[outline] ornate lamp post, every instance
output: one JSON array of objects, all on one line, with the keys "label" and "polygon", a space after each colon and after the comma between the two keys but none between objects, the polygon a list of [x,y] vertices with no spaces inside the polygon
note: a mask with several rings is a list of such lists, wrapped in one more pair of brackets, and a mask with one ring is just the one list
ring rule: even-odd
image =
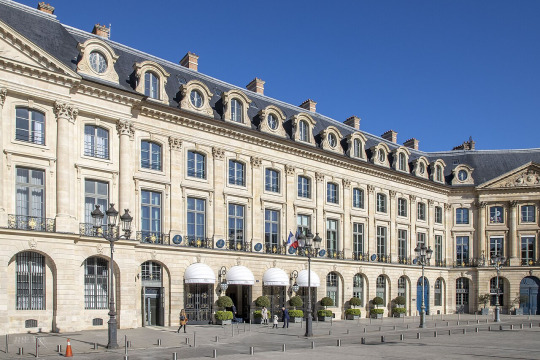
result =
[{"label": "ornate lamp post", "polygon": [[[114,208],[114,204],[111,203],[109,208],[105,213],[107,216],[107,228],[103,232],[102,223],[104,216],[100,209],[100,205],[96,205],[94,210],[91,213],[94,223],[94,227],[99,235],[99,232],[110,244],[110,251],[111,249],[109,268],[110,277],[109,282],[109,314],[108,329],[108,343],[107,348],[111,349],[115,349],[119,347],[117,341],[117,323],[114,296],[116,290],[114,284],[114,269],[113,264],[114,242],[121,238],[116,228],[116,224],[118,216],[118,211]],[[129,239],[131,234],[131,224],[133,219],[129,214],[129,210],[125,208],[125,213],[120,218],[125,239]]]},{"label": "ornate lamp post", "polygon": [[491,263],[494,267],[495,268],[497,273],[496,278],[496,289],[495,310],[495,322],[500,322],[500,309],[499,298],[500,294],[499,283],[499,277],[501,268],[507,259],[499,254],[491,258]]},{"label": "ornate lamp post", "polygon": [[319,249],[322,241],[317,232],[315,238],[309,229],[307,232],[307,236],[301,233],[298,239],[299,247],[304,250],[307,255],[308,259],[308,296],[306,316],[306,328],[305,337],[313,337],[312,324],[312,314],[311,291],[311,265],[312,249],[315,257]]},{"label": "ornate lamp post", "polygon": [[422,269],[422,298],[420,318],[420,323],[419,327],[424,329],[425,325],[425,284],[424,269],[425,265],[429,264],[429,262],[432,256],[433,251],[431,247],[427,248],[424,243],[418,243],[414,251],[416,255],[417,263],[421,265]]},{"label": "ornate lamp post", "polygon": [[226,279],[226,267],[224,266],[222,266],[219,272],[219,278],[220,282],[219,286],[220,290],[220,296],[221,294],[221,293],[225,293],[228,287],[228,283]]},{"label": "ornate lamp post", "polygon": [[293,285],[291,286],[291,290],[295,293],[297,293],[299,289],[299,285],[298,285],[296,280],[298,276],[298,272],[297,270],[293,270],[291,274],[290,280],[291,282],[294,281]]}]

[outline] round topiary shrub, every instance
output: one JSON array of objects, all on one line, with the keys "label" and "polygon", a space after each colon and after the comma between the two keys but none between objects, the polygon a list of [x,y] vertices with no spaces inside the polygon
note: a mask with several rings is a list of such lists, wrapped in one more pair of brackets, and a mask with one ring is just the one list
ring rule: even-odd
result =
[{"label": "round topiary shrub", "polygon": [[361,310],[359,309],[347,309],[345,313],[347,315],[360,316],[361,314]]},{"label": "round topiary shrub", "polygon": [[334,302],[332,298],[328,297],[323,297],[321,300],[321,305],[326,307],[329,306],[334,306]]},{"label": "round topiary shrub", "polygon": [[[262,311],[260,310],[256,310],[252,313],[254,314],[254,318],[262,318]],[[267,312],[269,320],[271,317],[271,312],[269,311]]]},{"label": "round topiary shrub", "polygon": [[372,301],[373,305],[378,305],[376,306],[383,305],[384,301],[382,298],[377,296],[378,297],[375,297]]},{"label": "round topiary shrub", "polygon": [[402,296],[398,296],[394,299],[394,303],[397,305],[405,305],[406,303],[406,298]]},{"label": "round topiary shrub", "polygon": [[216,302],[218,307],[223,308],[231,307],[233,306],[233,302],[231,298],[228,296],[220,296]]},{"label": "round topiary shrub", "polygon": [[370,312],[372,314],[382,314],[380,315],[384,314],[384,309],[371,309]]},{"label": "round topiary shrub", "polygon": [[353,306],[361,306],[362,304],[362,300],[356,297],[352,297],[349,301],[350,305]]},{"label": "round topiary shrub", "polygon": [[331,317],[333,316],[333,312],[331,310],[327,310],[321,309],[322,310],[318,310],[317,315],[321,317]]},{"label": "round topiary shrub", "polygon": [[305,315],[304,314],[302,310],[289,310],[289,313],[290,317],[294,317],[301,318]]},{"label": "round topiary shrub", "polygon": [[224,321],[227,320],[231,320],[233,319],[233,315],[232,311],[216,311],[215,316],[216,320]]},{"label": "round topiary shrub", "polygon": [[259,296],[255,301],[255,305],[258,307],[270,307],[270,301],[268,297],[263,295],[264,296]]},{"label": "round topiary shrub", "polygon": [[301,297],[297,295],[290,298],[289,303],[292,307],[302,307],[303,305],[303,301]]},{"label": "round topiary shrub", "polygon": [[408,311],[404,308],[393,308],[393,313],[396,314],[406,314],[406,311]]}]

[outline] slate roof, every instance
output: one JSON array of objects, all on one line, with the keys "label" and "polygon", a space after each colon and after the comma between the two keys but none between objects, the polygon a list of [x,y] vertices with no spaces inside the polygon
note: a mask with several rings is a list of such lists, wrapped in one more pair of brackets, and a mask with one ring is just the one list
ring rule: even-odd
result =
[{"label": "slate roof", "polygon": [[[161,65],[170,74],[165,89],[169,98],[169,106],[178,108],[180,85],[196,79],[206,84],[214,95],[210,102],[216,120],[221,120],[221,93],[233,89],[242,90],[252,101],[247,114],[252,120],[252,129],[256,129],[259,121],[257,115],[260,110],[270,105],[276,106],[282,110],[286,118],[284,125],[286,131],[291,137],[291,116],[307,111],[299,107],[232,85],[211,77],[107,39],[99,38],[111,46],[119,57],[114,67],[120,79],[118,85],[81,74],[84,79],[100,83],[134,93],[133,64],[147,60],[153,61]],[[62,24],[54,16],[9,0],[0,0],[0,19],[38,46],[67,66],[76,71],[79,52],[76,45],[96,35]],[[441,158],[446,164],[445,175],[447,182],[451,181],[452,170],[459,164],[466,164],[474,168],[473,175],[476,186],[530,162],[540,163],[540,148],[521,150],[465,151],[425,152],[408,148],[411,153],[409,161],[413,161],[421,156],[425,156],[431,162]],[[357,130],[338,121],[317,113],[307,112],[316,122],[313,132],[316,136],[316,142],[319,143],[318,133],[329,126],[336,126],[344,137]],[[379,143],[383,142],[392,150],[402,146],[360,130],[367,140],[366,147],[369,156],[369,148]]]}]

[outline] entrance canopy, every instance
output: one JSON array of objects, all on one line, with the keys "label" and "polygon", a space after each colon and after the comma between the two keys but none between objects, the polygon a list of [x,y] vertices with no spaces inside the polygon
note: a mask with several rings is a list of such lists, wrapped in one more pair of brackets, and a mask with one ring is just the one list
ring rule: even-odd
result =
[{"label": "entrance canopy", "polygon": [[[301,287],[308,287],[308,271],[306,270],[301,270],[298,275],[297,280],[297,284]],[[317,274],[312,271],[311,272],[311,276],[310,283],[311,287],[319,287],[320,285],[320,280]]]},{"label": "entrance canopy", "polygon": [[263,278],[263,285],[270,286],[288,286],[289,284],[289,278],[286,273],[282,269],[278,268],[270,268],[264,273]]},{"label": "entrance canopy", "polygon": [[215,275],[212,269],[208,265],[201,263],[194,263],[186,268],[184,279],[185,283],[193,283],[214,284],[215,282]]},{"label": "entrance canopy", "polygon": [[251,271],[247,267],[238,265],[240,266],[234,266],[229,269],[226,274],[226,279],[228,284],[236,285],[254,285],[255,281],[254,277]]}]

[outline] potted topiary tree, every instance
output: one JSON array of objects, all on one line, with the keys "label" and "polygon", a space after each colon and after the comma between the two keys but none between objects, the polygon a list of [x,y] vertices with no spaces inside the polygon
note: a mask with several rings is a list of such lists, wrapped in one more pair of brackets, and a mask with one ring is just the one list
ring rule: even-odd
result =
[{"label": "potted topiary tree", "polygon": [[233,302],[231,298],[227,296],[220,296],[216,302],[217,305],[221,310],[216,311],[215,316],[216,323],[220,325],[232,324],[233,315],[232,311],[226,311],[225,308],[233,306]]},{"label": "potted topiary tree", "polygon": [[356,297],[352,297],[349,301],[350,306],[354,307],[352,308],[347,309],[345,313],[347,321],[348,320],[357,320],[361,315],[361,311],[355,307],[363,305],[362,304],[362,300]]},{"label": "potted topiary tree", "polygon": [[483,304],[483,308],[479,311],[481,311],[481,315],[487,315],[489,314],[489,310],[487,307],[487,305],[489,301],[491,296],[489,293],[484,293],[486,294],[479,295],[478,298],[479,304]]},{"label": "potted topiary tree", "polygon": [[[255,305],[260,308],[264,307],[269,308],[270,306],[270,301],[268,297],[264,295],[263,296],[259,296],[255,301]],[[262,314],[261,310],[255,310],[254,313],[254,323],[259,325],[262,321]],[[268,310],[268,318],[270,322],[271,316],[271,312]]]},{"label": "potted topiary tree", "polygon": [[303,301],[301,297],[297,295],[290,298],[289,303],[291,307],[292,305],[293,309],[294,310],[289,310],[290,321],[294,323],[301,323],[302,321],[303,316],[303,312],[304,311],[295,309],[298,307],[302,307],[303,305]]},{"label": "potted topiary tree", "polygon": [[404,317],[406,313],[406,307],[405,309],[406,302],[406,298],[402,296],[397,296],[392,302],[396,305],[393,309],[393,316],[396,317]]},{"label": "potted topiary tree", "polygon": [[527,303],[529,299],[527,295],[523,294],[519,294],[512,302],[512,304],[514,308],[514,314],[517,315],[523,315],[523,308],[520,307],[521,304]]},{"label": "potted topiary tree", "polygon": [[333,306],[334,304],[334,300],[329,297],[324,297],[320,300],[321,305],[325,307],[325,309],[322,309],[317,312],[319,321],[330,321],[333,317],[333,313],[331,310],[327,310],[327,306]]},{"label": "potted topiary tree", "polygon": [[381,319],[384,313],[384,309],[380,309],[379,306],[382,305],[383,305],[384,301],[382,298],[377,296],[372,301],[372,303],[375,307],[370,310],[370,315],[371,313],[372,318]]}]

